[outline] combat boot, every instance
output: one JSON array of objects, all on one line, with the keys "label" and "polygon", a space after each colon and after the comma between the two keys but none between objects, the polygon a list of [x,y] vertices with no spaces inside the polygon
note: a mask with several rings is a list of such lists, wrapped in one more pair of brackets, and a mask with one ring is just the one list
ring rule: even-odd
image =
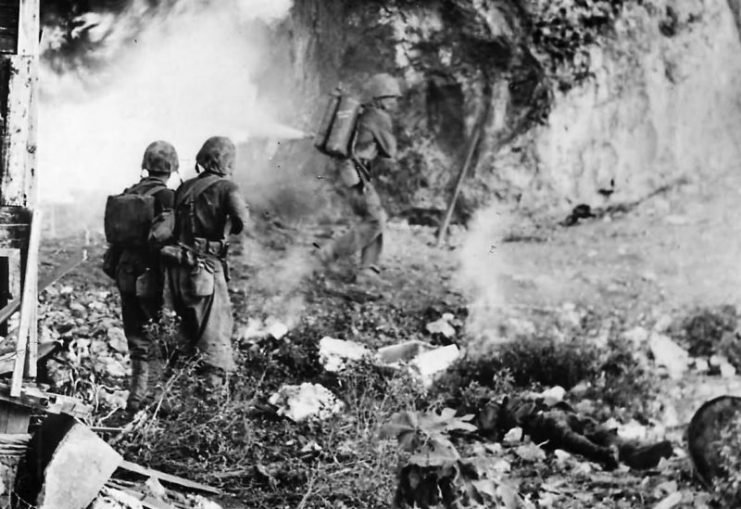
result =
[{"label": "combat boot", "polygon": [[164,361],[160,358],[154,358],[148,362],[148,390],[147,401],[153,403],[155,406],[160,405],[160,400],[162,400],[162,407],[164,408],[164,399],[165,394],[164,387],[165,383],[164,376]]},{"label": "combat boot", "polygon": [[134,415],[141,409],[145,402],[147,395],[148,388],[149,368],[148,362],[140,359],[131,359],[132,371],[129,387],[129,394],[127,402],[126,411],[129,415]]}]

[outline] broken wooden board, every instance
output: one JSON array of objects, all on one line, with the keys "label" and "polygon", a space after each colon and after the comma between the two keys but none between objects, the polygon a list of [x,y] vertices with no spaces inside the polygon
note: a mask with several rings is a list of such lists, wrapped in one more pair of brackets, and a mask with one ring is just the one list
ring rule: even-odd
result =
[{"label": "broken wooden board", "polygon": [[177,485],[181,487],[216,495],[221,494],[221,490],[207,485],[185,479],[181,477],[151,469],[125,460],[119,465],[119,470],[125,470],[129,472],[149,478],[153,477],[163,482]]},{"label": "broken wooden board", "polygon": [[75,417],[83,419],[88,417],[92,411],[92,407],[83,403],[78,399],[67,396],[60,395],[47,392],[38,386],[27,384],[22,387],[19,397],[15,398],[10,395],[10,385],[4,382],[0,382],[0,401],[7,402],[44,411],[45,413],[58,414],[65,413]]},{"label": "broken wooden board", "polygon": [[14,491],[20,499],[40,509],[77,509],[88,506],[95,498],[121,462],[122,457],[105,442],[84,425],[69,415],[56,415],[47,417],[31,439],[26,456],[25,468],[21,468],[18,473]]}]

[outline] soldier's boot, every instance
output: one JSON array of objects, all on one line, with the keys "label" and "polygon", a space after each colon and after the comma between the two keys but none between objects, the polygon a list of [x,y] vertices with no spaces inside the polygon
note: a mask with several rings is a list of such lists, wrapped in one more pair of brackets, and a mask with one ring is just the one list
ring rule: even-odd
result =
[{"label": "soldier's boot", "polygon": [[147,401],[153,403],[155,406],[160,405],[160,400],[162,400],[162,406],[164,406],[164,386],[165,382],[164,377],[164,361],[158,357],[149,361],[148,366],[148,390]]},{"label": "soldier's boot", "polygon": [[132,367],[132,372],[129,387],[129,394],[126,409],[126,413],[132,416],[138,412],[144,405],[148,390],[149,366],[147,361],[136,359],[132,359],[131,363]]}]

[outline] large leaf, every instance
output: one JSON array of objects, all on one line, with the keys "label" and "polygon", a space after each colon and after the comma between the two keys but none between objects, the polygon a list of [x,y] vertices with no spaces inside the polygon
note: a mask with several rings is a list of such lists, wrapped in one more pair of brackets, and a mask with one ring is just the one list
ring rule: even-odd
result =
[{"label": "large leaf", "polygon": [[418,421],[416,412],[402,411],[394,414],[391,418],[390,422],[383,426],[380,433],[381,438],[399,438],[399,436],[410,432],[416,432],[418,429]]},{"label": "large leaf", "polygon": [[409,463],[417,465],[421,467],[446,467],[455,464],[460,458],[459,454],[451,442],[445,438],[437,437],[430,439],[422,445],[418,451],[409,458]]}]

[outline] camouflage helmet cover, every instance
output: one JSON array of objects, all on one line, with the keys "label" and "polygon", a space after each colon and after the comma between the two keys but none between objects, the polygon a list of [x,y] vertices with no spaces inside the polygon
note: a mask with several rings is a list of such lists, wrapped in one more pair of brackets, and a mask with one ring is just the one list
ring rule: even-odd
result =
[{"label": "camouflage helmet cover", "polygon": [[143,156],[141,167],[147,170],[151,173],[169,174],[178,170],[179,166],[179,162],[177,153],[173,145],[165,141],[158,140],[151,143],[146,149]]},{"label": "camouflage helmet cover", "polygon": [[231,175],[236,157],[236,148],[233,142],[229,138],[221,136],[215,136],[206,140],[196,156],[196,162],[206,171],[221,175]]},{"label": "camouflage helmet cover", "polygon": [[369,81],[365,84],[364,90],[369,99],[388,97],[398,97],[402,96],[400,87],[397,79],[387,73],[380,73],[371,77]]}]

